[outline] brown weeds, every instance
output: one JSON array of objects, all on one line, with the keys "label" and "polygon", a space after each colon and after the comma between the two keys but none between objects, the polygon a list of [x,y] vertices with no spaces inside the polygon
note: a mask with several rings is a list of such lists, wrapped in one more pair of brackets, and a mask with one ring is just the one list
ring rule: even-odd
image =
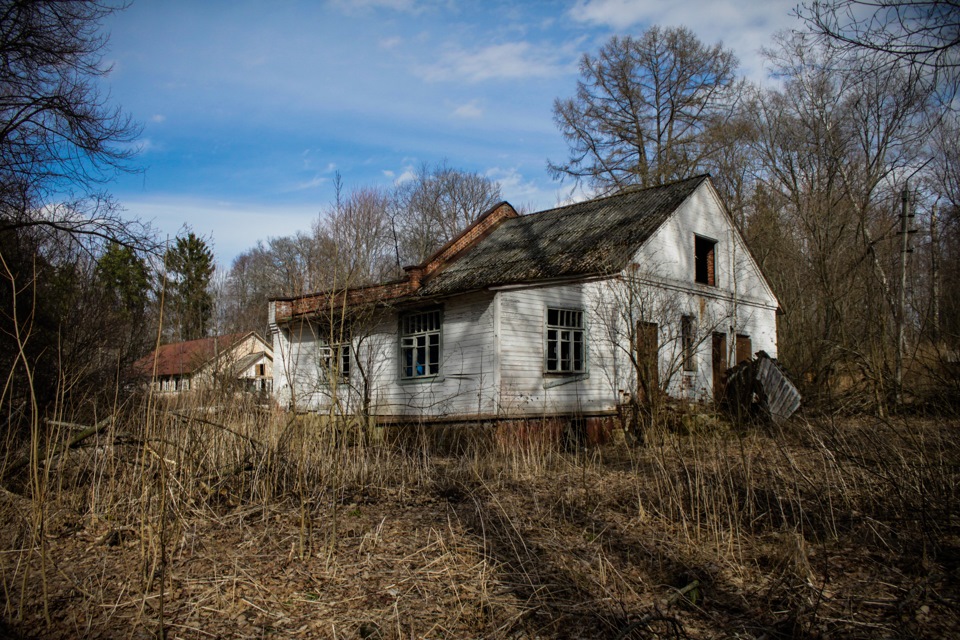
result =
[{"label": "brown weeds", "polygon": [[717,419],[695,430],[651,433],[644,448],[619,444],[568,453],[546,439],[513,440],[479,425],[458,436],[454,455],[421,436],[398,442],[371,425],[347,419],[286,414],[237,401],[192,403],[119,411],[113,423],[72,448],[56,448],[76,430],[51,429],[44,459],[34,459],[25,480],[11,476],[1,496],[0,574],[6,622],[25,636],[110,638],[309,637],[353,638],[690,637],[943,637],[957,632],[958,470],[957,425],[928,420],[796,420],[780,428],[737,429]]}]

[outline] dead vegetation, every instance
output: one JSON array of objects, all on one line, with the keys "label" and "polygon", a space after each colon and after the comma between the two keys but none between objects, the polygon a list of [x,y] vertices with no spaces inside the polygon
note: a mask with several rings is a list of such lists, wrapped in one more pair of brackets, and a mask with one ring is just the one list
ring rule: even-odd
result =
[{"label": "dead vegetation", "polygon": [[[739,429],[712,419],[694,432],[665,431],[649,436],[643,448],[617,444],[569,453],[541,442],[523,449],[505,438],[475,437],[458,456],[446,455],[420,440],[393,445],[359,425],[238,407],[227,410],[145,407],[127,412],[72,448],[49,446],[35,452],[26,470],[8,477],[0,501],[2,520],[0,563],[6,632],[11,637],[78,638],[409,638],[519,638],[552,637],[639,638],[950,637],[960,632],[957,580],[960,540],[957,522],[958,424],[933,420],[795,419],[784,427]],[[47,425],[48,436],[67,443],[77,434],[68,427]]]}]

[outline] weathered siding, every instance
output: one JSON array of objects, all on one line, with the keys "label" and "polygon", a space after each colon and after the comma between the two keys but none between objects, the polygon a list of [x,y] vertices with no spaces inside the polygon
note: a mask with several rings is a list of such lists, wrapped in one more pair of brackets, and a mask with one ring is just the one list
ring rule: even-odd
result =
[{"label": "weathered siding", "polygon": [[[351,341],[353,361],[350,380],[335,386],[343,410],[359,410],[366,390],[369,394],[371,414],[385,416],[441,416],[491,413],[496,410],[496,393],[493,353],[493,294],[485,293],[450,298],[438,307],[442,310],[440,373],[437,377],[415,380],[401,380],[399,320],[402,311],[383,310],[370,329],[354,335]],[[275,387],[279,401],[304,410],[326,410],[333,397],[333,389],[322,378],[317,353],[325,343],[311,323],[291,323],[275,333]]]},{"label": "weathered siding", "polygon": [[[709,183],[704,183],[678,209],[647,241],[638,251],[634,260],[640,273],[665,286],[676,287],[701,294],[709,298],[723,297],[775,311],[779,304]],[[716,286],[705,285],[694,282],[695,257],[694,252],[694,239],[696,234],[716,241]]]},{"label": "weathered siding", "polygon": [[385,315],[374,331],[366,357],[377,366],[373,381],[373,402],[372,411],[375,415],[408,417],[489,414],[496,411],[493,327],[494,320],[493,293],[481,293],[450,298],[441,305],[442,317],[440,372],[437,377],[418,380],[402,380],[400,375],[399,320],[401,312],[391,312]]},{"label": "weathered siding", "polygon": [[[606,330],[596,314],[599,303],[597,283],[576,283],[545,287],[512,289],[499,291],[500,321],[500,364],[501,413],[511,416],[547,415],[553,413],[586,413],[609,410],[615,406],[616,393],[609,370],[612,365],[610,342],[600,339]],[[558,374],[545,372],[546,316],[548,308],[575,309],[585,311],[586,355],[586,372],[582,374]]]},{"label": "weathered siding", "polygon": [[[713,393],[712,334],[719,333],[726,335],[728,367],[735,364],[735,338],[737,334],[749,336],[753,353],[762,350],[775,358],[777,353],[776,328],[777,301],[711,186],[705,183],[654,233],[637,253],[632,265],[625,270],[624,277],[634,282],[631,287],[645,292],[640,296],[648,301],[648,319],[660,325],[660,378],[671,395],[699,400],[711,400]],[[695,282],[695,239],[698,235],[715,241],[715,286]],[[684,372],[681,365],[680,318],[684,315],[695,317],[697,329],[696,372]]]}]

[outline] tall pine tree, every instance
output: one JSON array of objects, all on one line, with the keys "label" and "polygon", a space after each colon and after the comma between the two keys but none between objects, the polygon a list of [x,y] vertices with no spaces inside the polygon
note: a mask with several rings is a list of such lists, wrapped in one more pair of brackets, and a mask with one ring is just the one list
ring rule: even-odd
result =
[{"label": "tall pine tree", "polygon": [[213,311],[213,300],[210,290],[211,279],[215,269],[213,253],[205,241],[191,231],[184,237],[178,237],[174,246],[169,248],[166,253],[167,283],[167,308],[172,314],[173,323],[177,330],[179,340],[189,340],[206,337]]}]

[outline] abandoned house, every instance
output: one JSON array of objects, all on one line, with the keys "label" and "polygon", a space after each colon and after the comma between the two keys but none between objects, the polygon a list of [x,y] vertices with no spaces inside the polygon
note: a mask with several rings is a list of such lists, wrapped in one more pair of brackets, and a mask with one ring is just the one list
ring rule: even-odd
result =
[{"label": "abandoned house", "polygon": [[269,313],[274,346],[274,389],[279,403],[299,409],[364,412],[384,423],[436,421],[467,422],[527,420],[541,417],[609,421],[624,402],[643,402],[652,392],[695,401],[709,401],[716,395],[727,369],[760,349],[775,357],[778,302],[707,175],[657,187],[637,190],[521,216],[506,202],[497,205],[421,265],[407,267],[405,279],[378,285],[271,300]]},{"label": "abandoned house", "polygon": [[134,363],[134,370],[138,376],[149,379],[155,391],[172,394],[228,386],[236,390],[261,393],[271,393],[273,385],[273,361],[272,348],[255,331],[199,339],[163,345]]}]

